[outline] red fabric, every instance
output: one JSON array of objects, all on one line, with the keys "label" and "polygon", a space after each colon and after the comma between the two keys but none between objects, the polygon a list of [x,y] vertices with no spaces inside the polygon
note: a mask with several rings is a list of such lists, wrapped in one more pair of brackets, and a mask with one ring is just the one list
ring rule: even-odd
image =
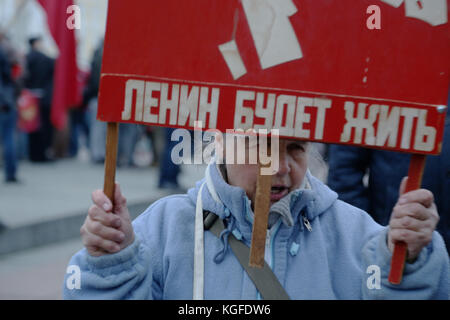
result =
[{"label": "red fabric", "polygon": [[23,89],[17,103],[19,119],[18,120],[18,126],[20,130],[26,133],[30,133],[34,132],[39,129],[40,125],[39,104],[38,99],[31,91],[27,89]]},{"label": "red fabric", "polygon": [[53,96],[52,100],[51,119],[52,123],[56,128],[60,130],[65,128],[67,123],[67,109],[79,102],[79,94],[77,78],[78,69],[76,61],[76,53],[75,30],[67,28],[66,22],[70,15],[66,11],[69,6],[73,4],[73,0],[38,0],[45,11],[47,15],[47,19],[50,31],[59,49],[60,54],[55,63]]},{"label": "red fabric", "polygon": [[16,80],[21,77],[23,73],[23,69],[21,65],[17,63],[16,63],[12,65],[11,69],[11,73],[14,80]]}]

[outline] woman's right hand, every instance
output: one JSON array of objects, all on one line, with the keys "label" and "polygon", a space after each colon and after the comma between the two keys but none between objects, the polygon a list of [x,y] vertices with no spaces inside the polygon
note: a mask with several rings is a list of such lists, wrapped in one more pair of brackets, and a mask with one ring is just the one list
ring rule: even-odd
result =
[{"label": "woman's right hand", "polygon": [[93,205],[89,208],[87,217],[80,230],[83,243],[88,252],[91,256],[99,256],[110,253],[115,253],[125,248],[134,242],[134,233],[128,209],[126,206],[126,198],[122,195],[119,184],[115,183],[114,205],[114,209],[111,202],[102,190],[95,190],[92,194]]}]

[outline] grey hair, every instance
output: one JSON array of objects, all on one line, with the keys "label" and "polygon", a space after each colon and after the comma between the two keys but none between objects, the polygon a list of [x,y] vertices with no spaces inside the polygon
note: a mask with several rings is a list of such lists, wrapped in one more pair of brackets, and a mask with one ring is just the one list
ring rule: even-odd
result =
[{"label": "grey hair", "polygon": [[308,163],[308,167],[312,175],[314,176],[323,182],[326,182],[328,174],[328,166],[324,158],[325,151],[326,149],[326,145],[321,143],[309,142],[309,145],[307,149]]}]

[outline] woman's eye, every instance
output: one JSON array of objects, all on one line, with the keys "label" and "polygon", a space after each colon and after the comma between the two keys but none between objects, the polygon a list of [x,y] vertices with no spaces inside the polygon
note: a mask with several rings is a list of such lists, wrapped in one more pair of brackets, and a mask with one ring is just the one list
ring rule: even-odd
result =
[{"label": "woman's eye", "polygon": [[304,144],[296,143],[293,143],[289,144],[287,148],[288,148],[288,151],[305,151],[305,149],[303,145]]}]

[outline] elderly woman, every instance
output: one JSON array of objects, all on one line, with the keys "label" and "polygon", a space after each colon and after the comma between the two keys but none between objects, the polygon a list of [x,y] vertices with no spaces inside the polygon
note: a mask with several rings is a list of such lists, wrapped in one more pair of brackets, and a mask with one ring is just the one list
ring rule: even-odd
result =
[{"label": "elderly woman", "polygon": [[[449,260],[442,237],[434,230],[439,219],[431,193],[423,189],[401,194],[395,207],[388,227],[380,226],[365,212],[337,199],[337,195],[308,171],[308,143],[281,139],[279,143],[279,166],[272,176],[271,201],[265,259],[290,299],[449,299]],[[257,164],[211,164],[206,169],[205,178],[185,194],[166,197],[155,202],[132,223],[119,184],[115,188],[114,206],[100,189],[92,193],[93,202],[81,231],[83,242],[86,248],[74,255],[70,263],[81,269],[81,287],[65,286],[64,297],[83,299],[189,299],[201,297],[208,299],[257,299],[261,297],[256,287],[229,247],[228,238],[233,237],[250,247],[253,219],[253,206],[259,169]],[[401,284],[392,286],[387,280],[393,247],[396,241],[405,241],[408,246],[408,257]],[[218,237],[211,232],[196,229],[196,216],[200,212],[211,212],[223,221],[225,228]],[[204,249],[202,258],[198,256],[197,246]],[[204,262],[204,268],[198,268],[197,258]],[[379,281],[371,282],[373,276],[379,276]],[[203,242],[195,245],[195,238]],[[400,188],[405,187],[405,178]]]}]

